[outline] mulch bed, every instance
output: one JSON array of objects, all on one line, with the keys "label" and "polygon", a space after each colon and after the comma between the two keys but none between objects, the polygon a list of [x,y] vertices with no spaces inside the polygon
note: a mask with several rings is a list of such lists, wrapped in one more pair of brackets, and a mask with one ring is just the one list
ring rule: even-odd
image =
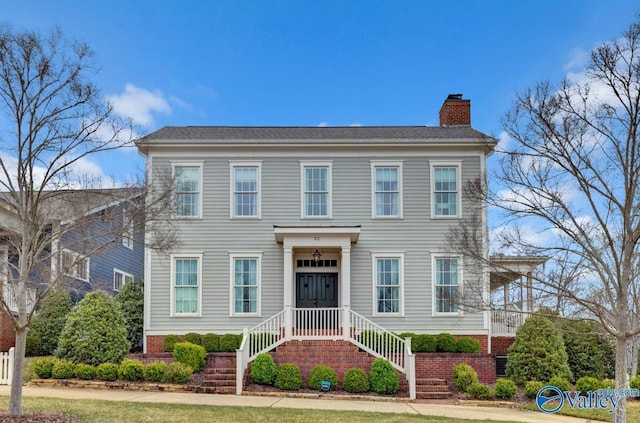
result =
[{"label": "mulch bed", "polygon": [[8,415],[8,413],[0,413],[0,423],[71,423],[76,423],[81,420],[77,417],[64,414],[46,413],[25,413],[19,417],[13,417]]}]

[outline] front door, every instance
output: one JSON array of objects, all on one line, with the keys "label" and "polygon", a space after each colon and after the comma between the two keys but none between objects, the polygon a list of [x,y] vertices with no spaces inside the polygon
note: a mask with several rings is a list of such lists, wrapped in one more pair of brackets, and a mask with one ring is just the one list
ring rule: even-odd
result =
[{"label": "front door", "polygon": [[338,307],[338,282],[337,284],[338,277],[337,273],[296,273],[296,308],[334,308]]}]

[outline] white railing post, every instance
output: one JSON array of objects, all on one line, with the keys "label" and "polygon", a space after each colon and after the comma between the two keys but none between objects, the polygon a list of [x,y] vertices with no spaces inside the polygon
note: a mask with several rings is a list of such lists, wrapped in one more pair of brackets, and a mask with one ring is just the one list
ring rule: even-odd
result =
[{"label": "white railing post", "polygon": [[12,347],[9,349],[8,356],[8,367],[7,376],[8,380],[7,384],[10,385],[12,384],[12,379],[14,363],[15,355],[15,349],[16,348]]},{"label": "white railing post", "polygon": [[342,321],[342,325],[343,339],[348,341],[351,337],[351,326],[350,322],[351,320],[350,309],[348,306],[344,306],[343,309]]},{"label": "white railing post", "polygon": [[409,386],[410,399],[415,400],[416,398],[416,385],[415,362],[415,354],[412,352],[411,339],[411,337],[404,338],[405,344],[405,363],[406,375]]},{"label": "white railing post", "polygon": [[293,323],[292,312],[292,307],[288,305],[284,308],[285,313],[284,314],[284,321],[285,325],[284,332],[285,330],[284,336],[286,341],[287,341],[291,340],[292,336],[292,327]]},{"label": "white railing post", "polygon": [[244,378],[244,374],[248,364],[249,352],[250,348],[249,343],[249,334],[248,327],[244,326],[243,329],[243,338],[239,349],[236,350],[236,395],[241,395],[243,387]]}]

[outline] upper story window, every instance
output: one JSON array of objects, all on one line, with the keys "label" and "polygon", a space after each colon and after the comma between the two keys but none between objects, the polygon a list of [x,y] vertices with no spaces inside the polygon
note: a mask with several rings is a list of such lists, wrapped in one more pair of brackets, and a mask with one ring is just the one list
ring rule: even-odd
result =
[{"label": "upper story window", "polygon": [[133,275],[114,268],[114,278],[113,289],[118,292],[124,285],[129,283],[133,283],[134,279]]},{"label": "upper story window", "polygon": [[68,276],[86,281],[90,281],[90,261],[89,257],[83,256],[80,254],[70,250],[64,249],[61,256],[61,266],[64,274]]},{"label": "upper story window", "polygon": [[460,181],[460,166],[461,162],[430,162],[431,169],[432,207],[432,217],[438,218],[445,217],[452,217],[457,218],[461,216]]},{"label": "upper story window", "polygon": [[134,227],[130,217],[128,214],[126,209],[123,209],[122,212],[123,221],[122,223],[123,227],[122,242],[123,246],[133,250],[134,242]]},{"label": "upper story window", "polygon": [[404,257],[404,253],[372,253],[373,268],[374,288],[375,292],[374,299],[374,315],[394,315],[401,316],[403,313],[403,283],[404,273],[403,269]]},{"label": "upper story window", "polygon": [[402,218],[402,162],[371,161],[372,171],[372,212],[373,218]]},{"label": "upper story window", "polygon": [[202,162],[197,163],[173,163],[173,169],[175,180],[175,192],[176,208],[175,213],[176,217],[191,218],[196,218],[201,217],[202,201]]},{"label": "upper story window", "polygon": [[332,200],[331,196],[332,180],[332,162],[301,162],[302,180],[302,218],[331,218],[332,214]]},{"label": "upper story window", "polygon": [[435,314],[448,313],[459,313],[459,299],[461,280],[461,272],[459,264],[459,259],[456,257],[433,257],[434,275],[433,279],[434,283],[434,308]]},{"label": "upper story window", "polygon": [[231,162],[231,207],[232,209],[231,218],[261,218],[261,162]]},{"label": "upper story window", "polygon": [[171,259],[172,269],[171,280],[172,284],[171,299],[171,316],[200,316],[201,290],[201,268],[202,254],[181,254],[179,255],[172,255]]}]

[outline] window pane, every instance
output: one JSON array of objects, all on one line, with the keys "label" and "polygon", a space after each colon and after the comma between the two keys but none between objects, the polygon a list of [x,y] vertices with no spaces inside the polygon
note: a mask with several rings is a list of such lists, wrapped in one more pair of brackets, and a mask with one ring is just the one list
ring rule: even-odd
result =
[{"label": "window pane", "polygon": [[198,282],[197,267],[198,262],[197,259],[177,259],[175,262],[175,282],[177,286],[184,286],[186,285],[197,286]]},{"label": "window pane", "polygon": [[393,258],[380,258],[376,260],[376,269],[377,273],[376,278],[377,312],[384,313],[396,313],[400,311],[399,295],[400,289],[399,268],[400,260]]},{"label": "window pane", "polygon": [[257,168],[235,168],[234,183],[235,215],[238,216],[257,216],[257,198],[258,194],[257,189]]},{"label": "window pane", "polygon": [[178,216],[197,216],[199,211],[199,168],[183,167],[175,167],[176,185],[176,197],[177,207],[176,212]]},{"label": "window pane", "polygon": [[304,184],[305,190],[305,194],[304,198],[305,202],[305,216],[328,216],[328,168],[305,168],[305,179]]},{"label": "window pane", "polygon": [[234,259],[234,311],[237,313],[257,313],[257,295],[258,291],[257,280],[257,259],[250,258],[246,259]]},{"label": "window pane", "polygon": [[398,175],[399,169],[396,167],[376,167],[375,174],[376,216],[398,216],[398,200],[399,194]]},{"label": "window pane", "polygon": [[434,169],[434,213],[438,216],[453,216],[457,215],[457,167],[438,167]]},{"label": "window pane", "polygon": [[459,283],[459,268],[458,259],[452,258],[438,258],[436,261],[436,307],[438,312],[458,312],[457,298]]}]

